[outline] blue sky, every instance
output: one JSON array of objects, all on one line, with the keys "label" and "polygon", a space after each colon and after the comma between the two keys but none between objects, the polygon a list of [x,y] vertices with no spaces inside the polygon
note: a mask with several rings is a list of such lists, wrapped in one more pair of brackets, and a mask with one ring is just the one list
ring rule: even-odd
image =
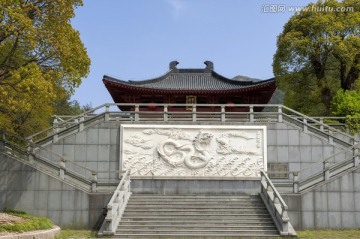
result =
[{"label": "blue sky", "polygon": [[[93,107],[113,101],[102,82],[103,75],[109,75],[124,80],[142,80],[159,76],[168,71],[168,65],[170,61],[176,60],[180,62],[178,68],[203,68],[205,59],[214,62],[215,71],[227,77],[231,78],[237,75],[242,75],[262,79],[267,79],[273,77],[272,68],[272,61],[276,48],[276,38],[281,32],[284,25],[293,14],[287,9],[291,6],[304,6],[312,1],[306,0],[247,0],[123,0],[84,0],[84,5],[76,10],[76,17],[71,21],[74,28],[78,30],[87,50],[92,63],[90,73],[77,90],[72,98],[79,101],[81,105],[91,103]],[[264,11],[268,11],[270,5],[285,5],[285,12],[269,13]]]}]

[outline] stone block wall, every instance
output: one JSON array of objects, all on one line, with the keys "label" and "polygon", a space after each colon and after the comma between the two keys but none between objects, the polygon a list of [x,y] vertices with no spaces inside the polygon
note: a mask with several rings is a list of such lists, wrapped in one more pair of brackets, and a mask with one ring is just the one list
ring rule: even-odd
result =
[{"label": "stone block wall", "polygon": [[74,188],[44,173],[22,163],[11,157],[1,154],[0,155],[0,211],[6,209],[14,209],[26,212],[32,215],[42,217],[46,217],[52,220],[54,224],[61,226],[62,228],[85,229],[98,228],[104,219],[104,210],[112,194],[90,194]]},{"label": "stone block wall", "polygon": [[[289,171],[301,171],[300,178],[304,178],[322,170],[323,166],[320,162],[329,157],[344,150],[342,147],[336,144],[329,144],[328,140],[312,134],[306,133],[294,126],[284,123],[267,123],[267,141],[268,163],[288,163]],[[59,140],[59,141],[47,147],[54,152],[72,160],[84,166],[94,170],[104,171],[111,170],[119,170],[120,155],[120,128],[121,122],[111,121],[113,122],[102,122],[83,131]],[[119,179],[118,173],[99,173],[98,180]],[[338,162],[351,156],[351,152],[344,152],[330,159],[330,163]],[[85,173],[90,177],[90,173],[80,168],[69,165],[69,168],[79,172],[80,174]],[[208,125],[206,122],[189,122],[189,124],[199,124]],[[174,124],[174,122],[156,122],[156,124]],[[261,125],[261,123],[243,123],[246,125]],[[223,123],[223,125],[238,125],[233,123]]]},{"label": "stone block wall", "polygon": [[360,168],[355,171],[344,175],[334,180],[301,195],[282,195],[289,208],[289,215],[292,225],[297,229],[326,229],[330,228],[335,229],[354,229],[360,227],[360,204],[358,203],[360,199]]},{"label": "stone block wall", "polygon": [[131,191],[134,193],[163,194],[201,194],[236,195],[258,195],[260,192],[260,181],[250,180],[245,180],[241,181],[235,180],[193,180],[189,179],[180,180],[166,179],[168,180],[154,179],[133,179],[131,183]]},{"label": "stone block wall", "polygon": [[[75,228],[83,228],[94,227],[102,222],[103,210],[111,196],[110,194],[89,194],[73,188],[45,174],[14,160],[0,155],[0,181],[5,183],[0,183],[0,210],[5,208],[23,210],[35,215],[50,217],[57,225]],[[293,195],[284,195],[285,200],[289,207],[291,221],[296,229],[329,228],[360,228],[360,209],[356,203],[360,196],[360,187],[357,182],[360,178],[360,172],[356,171],[333,181],[301,196]],[[351,156],[351,152],[342,152],[343,148],[336,144],[332,144],[318,136],[306,133],[294,126],[283,123],[267,123],[268,163],[288,163],[290,171],[302,171],[300,177],[305,177],[322,170],[323,164],[315,164],[341,151],[338,156],[331,158],[332,163],[341,161]],[[54,152],[89,168],[102,171],[119,169],[120,135],[120,128],[121,122],[102,122],[83,131],[66,137],[46,147]],[[162,193],[190,192],[199,193],[208,193],[215,187],[230,191],[242,187],[250,194],[257,193],[256,188],[260,189],[257,184],[241,185],[233,185],[236,181],[223,184],[210,180],[201,182],[180,180],[167,182],[159,180],[133,180],[132,185],[135,192]],[[117,172],[99,174],[99,181],[114,180],[120,179]],[[66,166],[82,175],[81,168]],[[195,123],[208,125],[207,121]]]},{"label": "stone block wall", "polygon": [[[114,171],[119,170],[119,156],[120,124],[117,122],[103,122],[77,133],[64,138],[53,144],[47,146],[48,149],[57,154],[62,155],[66,158],[72,160],[81,165],[96,171]],[[120,175],[116,172],[108,173],[98,173],[98,181],[114,180],[118,180]],[[91,172],[75,166],[70,163],[66,167],[90,178],[91,176]]]},{"label": "stone block wall", "polygon": [[[328,140],[316,135],[304,132],[291,125],[284,123],[267,124],[268,160],[269,163],[288,163],[289,167],[289,171],[300,171],[300,179],[305,178],[323,169],[322,161],[330,157],[330,164],[344,160],[352,156],[352,152],[345,152],[341,146],[336,144],[329,144]],[[339,155],[332,157],[332,155],[339,153]]]}]

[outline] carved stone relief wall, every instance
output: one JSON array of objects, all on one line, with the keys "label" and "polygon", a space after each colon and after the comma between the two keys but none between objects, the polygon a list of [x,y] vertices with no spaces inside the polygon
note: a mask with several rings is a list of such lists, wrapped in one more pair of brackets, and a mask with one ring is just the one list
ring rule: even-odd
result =
[{"label": "carved stone relief wall", "polygon": [[121,131],[120,164],[123,170],[130,169],[132,176],[157,177],[200,177],[213,178],[217,177],[234,178],[242,177],[260,178],[259,170],[266,170],[267,161],[266,154],[266,126],[210,126],[194,125],[190,126],[178,125],[121,125]]}]

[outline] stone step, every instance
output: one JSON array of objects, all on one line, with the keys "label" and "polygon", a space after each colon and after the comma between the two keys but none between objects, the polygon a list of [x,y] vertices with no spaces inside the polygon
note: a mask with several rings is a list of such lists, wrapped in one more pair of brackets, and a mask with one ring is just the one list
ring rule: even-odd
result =
[{"label": "stone step", "polygon": [[[202,230],[192,229],[163,229],[161,230],[151,231],[151,234],[158,234],[162,235],[167,234],[169,235],[174,234],[178,235],[195,234],[201,235],[205,236],[215,234],[222,234],[223,236],[227,236],[227,234],[238,234],[238,236],[242,236],[242,234],[251,235],[257,234],[264,235],[275,235],[275,236],[279,235],[278,231],[275,229],[265,229],[260,231],[256,229],[255,230],[245,229],[244,230],[238,229],[227,229],[229,230],[221,229],[206,229]],[[148,230],[140,229],[119,229],[117,230],[116,231],[116,235],[131,234],[133,235],[138,234],[150,234]]]},{"label": "stone step", "polygon": [[[162,235],[156,234],[145,233],[143,234],[120,234],[122,235],[117,234],[115,235],[117,239],[128,238],[139,239],[150,238],[148,239],[155,238],[171,238],[182,239],[187,238],[185,239],[194,238],[202,238],[200,239],[209,238],[224,239],[224,235],[222,234],[218,234],[206,235],[206,237],[202,236],[204,235],[194,234],[189,233],[187,234],[160,234]],[[226,234],[226,239],[230,239],[232,238],[237,239],[242,238],[240,239],[269,238],[276,238],[280,236],[279,234],[273,234],[275,235],[269,234],[270,235],[256,234],[250,234],[242,233],[240,236],[237,232],[233,234]]]},{"label": "stone step", "polygon": [[145,230],[157,230],[155,231],[162,230],[166,230],[170,229],[178,231],[179,229],[184,230],[204,230],[208,229],[215,230],[253,230],[257,229],[258,230],[276,230],[275,226],[273,225],[243,225],[237,224],[238,225],[233,225],[211,224],[213,225],[205,224],[194,224],[172,225],[141,225],[127,224],[125,225],[121,223],[118,227],[118,230],[130,230],[134,229],[136,230],[140,229]]},{"label": "stone step", "polygon": [[149,214],[153,215],[160,214],[171,214],[184,215],[196,213],[205,214],[217,214],[215,215],[224,214],[248,214],[267,213],[267,209],[243,209],[239,210],[229,209],[220,209],[216,210],[212,209],[182,209],[178,208],[180,209],[160,209],[156,210],[148,209],[127,209],[126,212],[128,214],[136,214],[142,213],[145,215],[149,215]]},{"label": "stone step", "polygon": [[154,215],[159,214],[163,215],[166,214],[175,214],[179,215],[198,214],[213,214],[217,215],[222,214],[236,214],[240,215],[247,214],[256,214],[260,213],[264,214],[268,213],[266,209],[265,208],[259,209],[251,209],[253,208],[237,210],[231,209],[220,209],[218,210],[210,209],[160,209],[155,210],[149,209],[134,209],[128,208],[130,209],[126,209],[125,214],[144,214],[148,215],[150,214]]},{"label": "stone step", "polygon": [[138,220],[124,219],[122,220],[121,221],[121,225],[134,225],[135,222],[137,226],[138,225],[150,226],[163,225],[181,225],[179,226],[191,224],[192,225],[202,225],[205,223],[210,226],[221,225],[227,225],[231,226],[242,225],[270,225],[274,226],[273,221],[270,219],[254,219],[232,220],[220,220],[216,219],[212,220],[176,220],[178,221],[172,220]]},{"label": "stone step", "polygon": [[264,204],[259,196],[229,195],[222,196],[216,195],[167,195],[133,194],[130,198],[115,236],[118,238],[190,238],[194,237],[211,238],[244,238],[278,237],[279,234]]},{"label": "stone step", "polygon": [[136,194],[134,193],[130,196],[133,198],[143,199],[146,198],[150,199],[153,198],[159,198],[163,199],[168,198],[180,198],[197,199],[201,198],[206,199],[223,199],[227,200],[236,199],[257,199],[260,197],[256,195],[210,195],[188,194],[184,195],[172,194],[163,195],[159,194]]},{"label": "stone step", "polygon": [[195,204],[197,205],[189,204],[182,205],[176,204],[168,204],[164,205],[158,204],[153,205],[149,204],[142,205],[138,204],[134,205],[127,205],[126,207],[129,209],[148,209],[155,210],[169,208],[176,209],[180,209],[182,208],[187,209],[191,209],[191,208],[200,210],[208,208],[209,209],[231,209],[229,208],[236,210],[247,209],[251,208],[252,209],[260,208],[262,209],[266,207],[262,204],[250,205],[237,204],[233,205],[229,204],[223,204],[217,203],[219,204]]},{"label": "stone step", "polygon": [[133,195],[130,197],[134,200],[138,201],[161,200],[161,201],[168,200],[186,200],[195,201],[199,200],[214,201],[220,201],[218,200],[225,201],[257,201],[262,200],[258,197],[219,197],[214,197],[208,196],[210,197],[202,196],[161,196],[163,197],[157,196],[139,196]]},{"label": "stone step", "polygon": [[134,220],[141,221],[146,220],[144,221],[153,220],[164,220],[168,221],[187,220],[185,221],[192,220],[202,220],[211,221],[213,220],[218,221],[239,220],[271,220],[271,216],[268,214],[248,214],[236,215],[232,214],[228,215],[218,215],[220,214],[211,215],[207,214],[203,215],[199,214],[191,215],[163,215],[159,216],[159,215],[155,216],[151,215],[130,215],[124,214],[122,218],[122,222],[124,220]]},{"label": "stone step", "polygon": [[152,204],[150,205],[165,204],[176,204],[180,205],[193,204],[198,204],[202,205],[205,203],[210,205],[215,204],[235,204],[233,205],[242,204],[263,204],[262,201],[258,200],[239,201],[235,200],[223,201],[225,200],[177,200],[171,199],[173,200],[162,200],[158,199],[160,200],[141,200],[143,201],[137,200],[130,200],[128,204],[126,205]]}]

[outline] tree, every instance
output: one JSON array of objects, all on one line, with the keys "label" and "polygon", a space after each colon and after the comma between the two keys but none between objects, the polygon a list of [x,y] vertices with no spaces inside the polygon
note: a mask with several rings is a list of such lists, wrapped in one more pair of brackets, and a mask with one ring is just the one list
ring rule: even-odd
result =
[{"label": "tree", "polygon": [[334,95],[340,87],[345,90],[353,90],[355,81],[360,77],[360,2],[356,0],[345,0],[341,2],[334,0],[326,0],[310,4],[303,10],[295,14],[285,25],[283,31],[278,37],[276,54],[274,55],[273,68],[279,87],[288,92],[296,89],[291,85],[291,81],[297,81],[302,82],[302,78],[294,79],[302,75],[306,75],[302,83],[308,83],[309,80],[314,83],[309,86],[309,91],[299,92],[300,95],[307,96],[310,92],[314,93],[318,92],[319,103],[323,104],[323,110],[322,114],[329,114],[331,101]]},{"label": "tree", "polygon": [[349,127],[351,133],[359,133],[360,131],[360,94],[359,90],[343,91],[345,90],[340,89],[335,96],[332,102],[332,113],[337,116],[346,116],[346,123]]},{"label": "tree", "polygon": [[84,112],[89,111],[92,109],[92,105],[90,104],[86,104],[85,106],[81,106],[79,102],[76,100],[72,100],[70,99],[70,95],[67,95],[66,97],[59,99],[58,99],[54,102],[55,106],[54,107],[55,109],[54,114],[57,115],[63,115],[74,116],[79,115]]},{"label": "tree", "polygon": [[0,0],[0,128],[6,128],[22,135],[28,135],[43,128],[48,126],[49,118],[54,111],[55,101],[73,93],[75,88],[79,86],[83,77],[88,76],[90,61],[85,48],[79,36],[79,32],[73,29],[69,20],[75,16],[74,9],[82,4],[82,0]]}]

